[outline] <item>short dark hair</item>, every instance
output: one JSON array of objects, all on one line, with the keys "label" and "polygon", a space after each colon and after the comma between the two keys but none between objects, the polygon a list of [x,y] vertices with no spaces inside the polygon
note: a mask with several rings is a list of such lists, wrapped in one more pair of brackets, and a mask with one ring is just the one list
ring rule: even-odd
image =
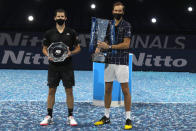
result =
[{"label": "short dark hair", "polygon": [[56,16],[58,11],[59,12],[66,14],[64,15],[67,16],[67,14],[65,10],[61,8],[57,9],[56,8],[54,15],[55,16]]},{"label": "short dark hair", "polygon": [[125,7],[123,3],[119,1],[117,3],[116,1],[113,5],[113,11],[115,6],[119,6],[119,5],[123,6],[123,11],[125,11]]}]

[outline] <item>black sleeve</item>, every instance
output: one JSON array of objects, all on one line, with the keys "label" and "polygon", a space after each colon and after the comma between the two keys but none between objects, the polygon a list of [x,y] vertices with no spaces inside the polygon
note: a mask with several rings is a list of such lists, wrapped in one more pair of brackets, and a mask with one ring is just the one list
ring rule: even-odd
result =
[{"label": "black sleeve", "polygon": [[49,32],[45,32],[43,39],[42,45],[44,46],[48,46],[47,47],[50,45],[49,36]]},{"label": "black sleeve", "polygon": [[73,31],[72,38],[73,47],[76,47],[80,42],[78,34],[75,30],[71,30]]}]

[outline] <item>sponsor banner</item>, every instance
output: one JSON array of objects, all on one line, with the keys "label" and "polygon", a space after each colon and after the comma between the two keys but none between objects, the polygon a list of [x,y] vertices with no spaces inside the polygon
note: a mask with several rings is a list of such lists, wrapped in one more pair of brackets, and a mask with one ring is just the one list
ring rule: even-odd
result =
[{"label": "sponsor banner", "polygon": [[144,35],[135,35],[132,37],[131,44],[131,48],[136,48],[134,49],[140,48],[157,49],[196,49],[196,44],[195,46],[194,42],[196,39],[196,37],[193,35],[158,35],[146,34]]},{"label": "sponsor banner", "polygon": [[0,68],[15,69],[46,69],[48,64],[48,58],[42,54],[44,53],[41,52],[41,48],[36,48],[18,47],[11,47],[7,48],[1,48],[0,51]]},{"label": "sponsor banner", "polygon": [[[41,48],[23,47],[1,47],[0,50],[0,68],[3,69],[47,69],[48,67],[48,57],[44,56]],[[73,57],[73,63],[74,69],[79,70],[91,70],[92,65],[91,67],[90,53],[88,53],[88,48],[83,48],[81,52]]]},{"label": "sponsor banner", "polygon": [[[129,51],[133,53],[133,70],[136,71],[162,71],[183,72],[192,72],[196,71],[196,51],[190,50],[182,50],[178,49],[174,50],[158,49],[160,50],[150,49],[131,49],[131,51]],[[47,57],[42,54],[41,48],[23,47],[17,47],[19,48],[13,47],[4,47],[0,48],[0,68],[5,69],[47,69],[48,65],[48,61]],[[82,51],[78,54],[74,56],[73,57],[73,61],[74,69],[79,70],[92,70],[91,54],[89,53],[88,48],[82,48]]]},{"label": "sponsor banner", "polygon": [[133,57],[133,70],[142,71],[152,71],[179,72],[192,72],[196,71],[196,60],[195,62],[196,56],[196,51],[192,50],[167,50],[161,49],[157,50],[149,49],[134,49],[130,51],[134,54]]},{"label": "sponsor banner", "polygon": [[[32,33],[16,33],[0,32],[0,48],[1,46],[8,47],[41,47],[42,45],[43,33],[38,32]],[[89,46],[90,39],[90,35],[88,34],[79,34],[80,45],[83,47],[87,47],[88,44]]]},{"label": "sponsor banner", "polygon": [[[195,43],[196,39],[195,35],[158,35],[148,34],[144,34],[142,35],[133,35],[131,42],[131,48],[138,49],[144,48],[153,49],[195,49],[196,51],[196,45]],[[23,47],[40,47],[42,43],[43,33],[39,32],[24,33],[18,32],[0,32],[0,47],[3,46],[9,46],[14,47],[18,46]],[[89,46],[90,38],[90,33],[88,34],[79,34],[80,44],[83,47],[87,47]]]},{"label": "sponsor banner", "polygon": [[43,33],[36,33],[38,32],[32,33],[12,33],[14,32],[10,33],[4,32],[3,34],[1,31],[0,36],[0,46],[5,46],[14,47],[18,46],[25,47],[37,47],[42,45]]}]

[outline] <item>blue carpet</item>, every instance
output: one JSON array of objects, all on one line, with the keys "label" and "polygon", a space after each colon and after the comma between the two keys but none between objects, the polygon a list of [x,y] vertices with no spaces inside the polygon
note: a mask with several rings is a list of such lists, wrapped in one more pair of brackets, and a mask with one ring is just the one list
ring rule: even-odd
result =
[{"label": "blue carpet", "polygon": [[[80,130],[89,131],[93,130],[102,131],[106,130],[110,131],[117,130],[123,130],[123,126],[125,122],[124,115],[124,107],[116,108],[111,108],[111,124],[106,125],[97,127],[93,125],[93,122],[100,119],[103,114],[104,108],[92,105],[92,103],[84,102],[75,102],[75,116],[77,120],[79,125],[76,127],[71,127],[68,125],[66,123],[67,112],[66,103],[62,102],[57,102],[55,105],[53,116],[54,114],[54,124],[47,126],[42,127],[38,124],[42,120],[46,113],[46,110],[42,110],[46,107],[46,102],[30,102],[26,101],[20,102],[12,102],[6,101],[8,102],[1,102],[0,113],[0,120],[1,130],[5,129],[10,130],[57,130],[55,131],[63,130],[76,130],[76,131]],[[191,130],[196,129],[196,104],[173,104],[169,103],[165,104],[155,103],[134,103],[132,106],[133,128],[132,130],[142,131],[147,130],[151,131],[152,130]]]},{"label": "blue carpet", "polygon": [[[67,109],[65,101],[66,95],[61,82],[56,94],[56,103],[54,109],[54,124],[46,127],[41,127],[39,124],[46,114],[46,102],[48,90],[47,83],[47,70],[0,70],[0,130],[4,131],[29,130],[53,130],[57,131],[66,130],[82,130],[86,131],[96,130],[100,131],[105,130],[115,131],[113,130],[122,130],[125,121],[124,108],[122,107],[111,109],[111,124],[98,127],[93,126],[93,122],[100,119],[103,114],[104,108],[92,105],[93,95],[93,80],[91,71],[75,71],[76,84],[74,87],[75,108],[74,110],[76,119],[80,124],[76,127],[71,127],[66,125]],[[171,72],[133,72],[132,97],[132,107],[133,129],[138,131],[150,130],[148,131],[155,130],[180,130],[184,131],[196,130],[196,74]]]}]

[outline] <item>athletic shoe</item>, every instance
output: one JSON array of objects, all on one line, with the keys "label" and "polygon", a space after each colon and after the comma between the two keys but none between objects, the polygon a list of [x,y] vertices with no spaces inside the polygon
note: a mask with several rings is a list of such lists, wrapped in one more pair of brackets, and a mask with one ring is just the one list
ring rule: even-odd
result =
[{"label": "athletic shoe", "polygon": [[105,116],[103,116],[100,120],[94,123],[95,126],[106,124],[109,124],[110,122],[110,118],[108,118]]},{"label": "athletic shoe", "polygon": [[69,116],[68,119],[67,123],[71,126],[77,126],[78,125],[76,121],[73,116]]},{"label": "athletic shoe", "polygon": [[50,124],[52,124],[53,120],[51,117],[52,116],[47,115],[44,119],[40,124],[42,126],[46,126]]},{"label": "athletic shoe", "polygon": [[127,119],[124,127],[125,130],[129,130],[132,129],[132,121],[129,119]]}]

